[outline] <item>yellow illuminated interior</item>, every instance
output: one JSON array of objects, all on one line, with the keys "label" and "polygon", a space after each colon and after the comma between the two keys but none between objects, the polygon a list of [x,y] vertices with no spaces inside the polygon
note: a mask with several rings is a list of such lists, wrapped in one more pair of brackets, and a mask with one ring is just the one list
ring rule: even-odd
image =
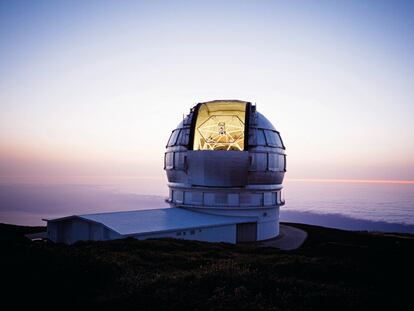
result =
[{"label": "yellow illuminated interior", "polygon": [[233,150],[240,151],[244,150],[245,117],[246,109],[246,103],[244,102],[220,101],[201,104],[199,108],[195,128],[193,150]]}]

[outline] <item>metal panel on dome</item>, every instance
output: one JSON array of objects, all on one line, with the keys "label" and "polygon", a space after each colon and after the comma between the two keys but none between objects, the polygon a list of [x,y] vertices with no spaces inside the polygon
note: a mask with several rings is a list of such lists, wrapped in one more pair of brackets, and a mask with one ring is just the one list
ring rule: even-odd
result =
[{"label": "metal panel on dome", "polygon": [[237,152],[239,151],[226,151],[218,150],[212,151],[205,150],[201,151],[187,151],[188,164],[189,183],[193,185],[223,187],[235,187],[247,185],[247,175],[249,163],[249,155],[247,151]]}]

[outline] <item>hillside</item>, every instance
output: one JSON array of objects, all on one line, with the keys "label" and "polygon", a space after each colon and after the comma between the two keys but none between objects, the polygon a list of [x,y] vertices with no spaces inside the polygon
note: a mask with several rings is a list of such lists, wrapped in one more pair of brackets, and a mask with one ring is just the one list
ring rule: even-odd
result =
[{"label": "hillside", "polygon": [[37,305],[47,306],[56,302],[65,307],[73,305],[93,305],[108,308],[144,310],[162,309],[167,310],[311,310],[400,309],[409,299],[412,290],[414,253],[414,237],[409,235],[401,236],[344,231],[300,224],[290,224],[308,231],[309,237],[301,249],[289,252],[249,245],[232,245],[220,243],[208,243],[165,239],[141,241],[130,239],[102,242],[81,242],[72,246],[58,245],[46,242],[29,242],[23,234],[41,231],[43,227],[23,227],[1,224],[0,231],[2,245],[1,274],[5,289],[2,296],[16,307],[29,303],[33,308]]}]

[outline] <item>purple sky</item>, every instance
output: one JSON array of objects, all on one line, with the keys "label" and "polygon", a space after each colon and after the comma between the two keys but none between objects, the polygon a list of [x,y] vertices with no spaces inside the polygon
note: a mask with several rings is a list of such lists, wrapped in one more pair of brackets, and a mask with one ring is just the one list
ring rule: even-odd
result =
[{"label": "purple sky", "polygon": [[282,134],[288,153],[288,178],[414,179],[414,57],[414,3],[409,1],[117,1],[0,1],[0,181],[45,183],[57,179],[63,182],[76,183],[88,178],[103,181],[114,176],[142,178],[141,187],[146,187],[146,179],[165,181],[162,169],[164,147],[171,131],[195,102],[218,99],[238,99],[256,102],[259,111],[265,114]]}]

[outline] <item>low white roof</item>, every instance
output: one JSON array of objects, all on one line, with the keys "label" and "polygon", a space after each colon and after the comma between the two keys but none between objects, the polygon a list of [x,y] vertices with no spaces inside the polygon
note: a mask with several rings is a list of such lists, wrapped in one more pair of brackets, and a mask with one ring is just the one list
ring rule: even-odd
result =
[{"label": "low white roof", "polygon": [[206,227],[251,222],[257,221],[256,217],[238,217],[215,215],[195,212],[179,208],[163,208],[161,209],[141,210],[118,212],[104,213],[81,215],[76,215],[62,218],[47,220],[52,222],[67,219],[74,217],[80,218],[89,221],[100,223],[122,235],[126,235],[150,233]]}]

